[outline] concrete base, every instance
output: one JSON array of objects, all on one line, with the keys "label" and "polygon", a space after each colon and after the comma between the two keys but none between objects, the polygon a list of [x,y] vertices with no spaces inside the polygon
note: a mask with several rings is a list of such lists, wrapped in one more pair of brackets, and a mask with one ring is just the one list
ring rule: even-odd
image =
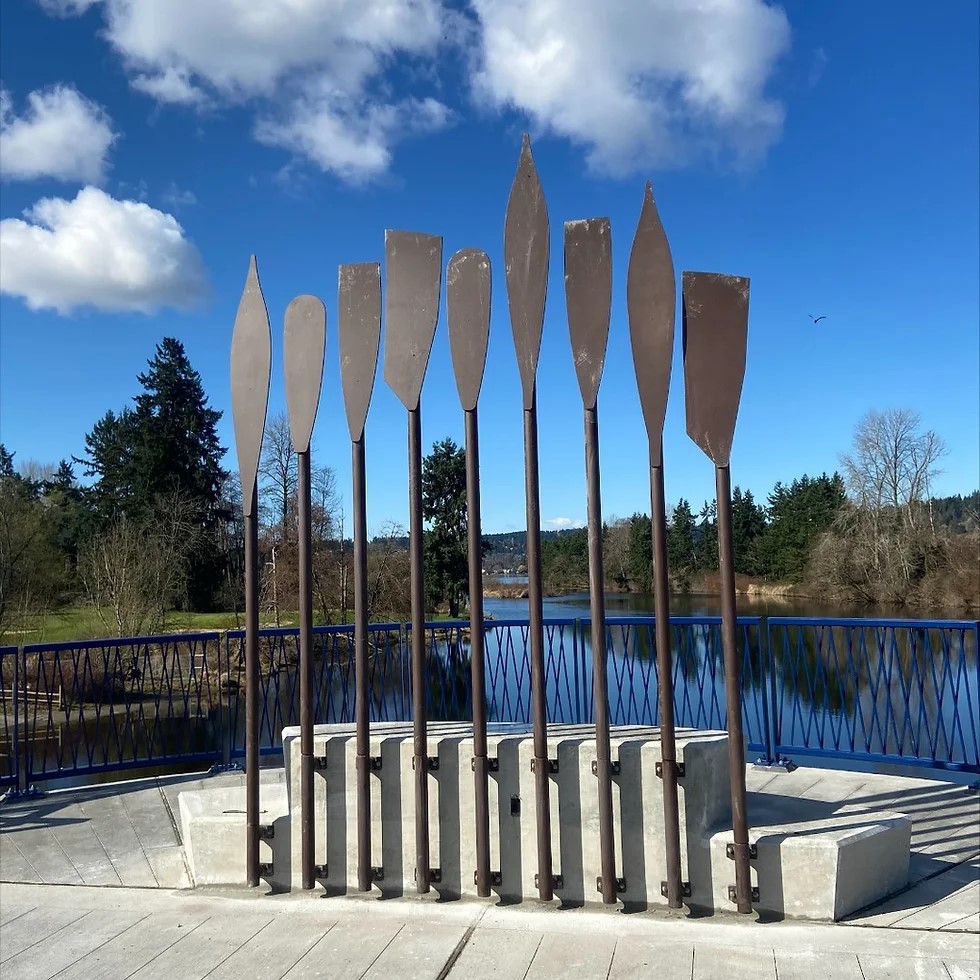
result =
[{"label": "concrete base", "polygon": [[[666,878],[661,781],[654,772],[661,758],[658,729],[625,727],[612,729],[612,758],[620,761],[621,772],[613,781],[617,875],[626,879],[620,899],[633,909],[665,904],[660,883]],[[550,781],[554,873],[562,878],[555,894],[565,906],[598,901],[599,852],[597,779],[591,772],[595,754],[592,726],[554,726],[549,728],[549,757],[559,764]],[[475,895],[475,848],[471,726],[466,724],[436,723],[429,725],[429,752],[440,760],[429,781],[430,863],[440,874],[432,889],[443,900]],[[489,753],[500,767],[490,777],[491,869],[500,873],[501,883],[492,890],[505,903],[537,898],[536,819],[531,733],[524,728],[502,728],[488,736]],[[373,724],[370,754],[381,759],[381,769],[372,776],[372,866],[384,869],[378,888],[385,897],[415,892],[414,788],[410,724]],[[677,739],[678,761],[685,764],[686,776],[679,784],[682,863],[694,906],[712,907],[711,857],[700,842],[705,829],[731,822],[725,733],[681,731]],[[354,733],[350,725],[316,726],[313,754],[326,758],[326,768],[315,771],[316,863],[327,863],[328,876],[321,883],[331,895],[357,890],[355,755]],[[300,794],[299,728],[282,732],[291,814],[299,827]],[[291,859],[293,888],[300,888],[300,840],[294,833]]]},{"label": "concrete base", "polygon": [[[837,921],[855,911],[896,892],[908,884],[912,822],[907,816],[885,811],[833,810],[833,804],[755,793],[749,799],[750,843],[756,845],[758,856],[751,861],[753,884],[760,892],[752,907],[764,917]],[[704,844],[709,851],[714,883],[713,905],[717,910],[736,908],[728,896],[728,886],[734,884],[734,863],[726,857],[726,846],[732,839],[730,828],[705,835]]]},{"label": "concrete base", "polygon": [[[246,880],[245,860],[246,834],[245,786],[236,786],[180,793],[178,800],[182,834],[187,862],[195,886],[212,885],[244,884]],[[273,864],[273,873],[265,878],[275,890],[288,890],[291,882],[290,867],[290,819],[287,798],[287,787],[282,783],[265,783],[261,786],[260,823],[273,828],[273,839],[260,841],[260,862]]]},{"label": "concrete base", "polygon": [[[754,907],[763,917],[837,920],[904,887],[908,881],[911,822],[905,815],[845,808],[839,803],[765,793],[748,794],[750,842],[756,845],[752,882],[760,892]],[[679,786],[682,875],[691,892],[683,901],[692,911],[734,911],[727,889],[734,884],[734,866],[725,851],[732,839],[726,734],[686,730],[677,733],[677,757],[686,769]],[[612,756],[621,769],[613,779],[614,831],[617,876],[625,880],[618,898],[630,911],[666,905],[660,885],[666,879],[662,784],[655,771],[661,757],[657,728],[613,728],[611,735]],[[566,907],[598,902],[599,848],[597,779],[592,772],[595,750],[592,726],[555,726],[549,730],[549,757],[558,769],[550,775],[552,840],[556,898]],[[536,804],[531,766],[533,740],[526,728],[502,726],[488,736],[489,754],[498,764],[489,781],[491,868],[501,879],[492,892],[504,904],[537,899]],[[444,900],[475,896],[475,846],[471,727],[460,722],[430,724],[428,753],[439,761],[429,780],[430,868],[438,872],[431,894]],[[371,778],[372,866],[383,872],[374,889],[387,898],[416,893],[413,748],[409,723],[373,724],[369,754],[380,761]],[[313,755],[322,761],[314,771],[315,864],[326,866],[319,882],[328,895],[357,891],[355,744],[353,726],[316,726]],[[244,787],[181,794],[179,806],[189,864],[196,884],[235,884],[244,881]],[[284,730],[285,783],[262,785],[263,824],[274,827],[274,840],[263,843],[262,861],[273,864],[267,879],[275,890],[301,889],[299,728]]]}]

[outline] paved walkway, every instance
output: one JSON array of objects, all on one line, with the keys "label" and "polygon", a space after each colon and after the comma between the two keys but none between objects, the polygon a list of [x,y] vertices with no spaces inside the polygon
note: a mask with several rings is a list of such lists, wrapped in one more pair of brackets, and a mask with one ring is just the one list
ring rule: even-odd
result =
[{"label": "paved walkway", "polygon": [[559,910],[520,906],[511,908],[462,902],[436,906],[429,900],[328,899],[299,895],[207,894],[191,891],[0,884],[0,974],[4,980],[41,980],[96,977],[106,980],[254,978],[363,978],[367,980],[469,980],[492,977],[501,980],[640,980],[644,978],[716,980],[964,980],[980,978],[977,937],[968,934],[856,928],[783,922],[755,926],[726,915],[692,921],[666,913],[627,915],[611,910]]},{"label": "paved walkway", "polygon": [[[11,882],[142,887],[191,888],[179,830],[177,798],[181,791],[243,783],[242,772],[216,775],[159,777],[49,793],[40,797],[6,802],[0,809],[0,880]],[[980,796],[960,785],[922,779],[802,768],[789,773],[747,768],[750,822],[755,794],[774,793],[823,802],[832,808],[851,807],[891,810],[909,814],[913,820],[910,888],[883,904],[849,918],[851,924],[896,928],[980,932]],[[282,781],[282,769],[263,769],[262,782]]]}]

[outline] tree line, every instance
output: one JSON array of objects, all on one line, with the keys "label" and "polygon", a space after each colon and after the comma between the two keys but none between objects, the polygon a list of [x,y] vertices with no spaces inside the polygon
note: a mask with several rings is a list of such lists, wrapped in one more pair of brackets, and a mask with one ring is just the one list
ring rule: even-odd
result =
[{"label": "tree line", "polygon": [[[841,456],[842,472],[800,477],[787,484],[778,482],[762,505],[747,491],[735,486],[731,505],[735,573],[770,582],[802,586],[808,594],[846,602],[878,603],[915,608],[972,609],[980,602],[980,493],[932,498],[931,486],[946,448],[935,432],[923,430],[918,416],[904,409],[868,413],[857,426],[850,450]],[[674,590],[708,589],[718,570],[716,502],[707,500],[697,513],[684,497],[670,511],[667,529],[669,574]],[[603,555],[607,587],[648,593],[653,578],[650,516],[638,512],[623,520],[611,519],[603,526]],[[541,542],[545,586],[553,590],[585,588],[588,580],[587,533],[584,527]]]},{"label": "tree line", "polygon": [[[165,337],[137,379],[139,389],[131,404],[105,413],[85,436],[83,454],[50,465],[18,460],[0,444],[0,633],[40,622],[49,610],[82,604],[93,610],[105,635],[138,635],[163,630],[172,611],[238,612],[244,608],[241,490],[237,475],[222,466],[226,451],[216,432],[222,414],[210,405],[201,379],[178,340]],[[828,596],[909,605],[971,604],[980,596],[980,494],[933,499],[930,486],[945,448],[936,433],[924,430],[913,412],[870,412],[857,427],[851,449],[841,457],[843,471],[776,484],[764,504],[737,486],[732,494],[736,572],[774,582],[804,583]],[[298,584],[297,469],[285,415],[269,418],[260,460],[260,580],[264,622],[286,625],[296,613]],[[436,442],[422,464],[426,600],[428,608],[459,616],[467,601],[466,495],[464,450],[448,439]],[[331,467],[314,460],[313,539],[314,600],[318,622],[348,622],[353,608],[351,535]],[[712,500],[697,511],[683,498],[671,509],[668,527],[669,568],[674,589],[696,589],[717,570],[716,515]],[[406,529],[388,521],[368,546],[369,615],[375,620],[402,620],[411,612]],[[650,591],[652,576],[650,516],[637,512],[625,520],[609,519],[603,530],[606,582],[612,588]],[[543,532],[542,559],[546,587],[553,592],[588,584],[587,531]],[[487,569],[523,570],[527,539],[524,531],[484,536],[483,549]]]}]

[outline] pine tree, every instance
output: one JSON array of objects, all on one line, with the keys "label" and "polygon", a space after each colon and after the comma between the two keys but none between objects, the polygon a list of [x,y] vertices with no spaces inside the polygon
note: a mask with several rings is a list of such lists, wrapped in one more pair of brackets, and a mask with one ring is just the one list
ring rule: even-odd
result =
[{"label": "pine tree", "polygon": [[426,590],[430,603],[448,602],[451,616],[458,617],[462,596],[468,592],[467,533],[465,453],[450,438],[434,444],[431,452],[423,461],[422,486],[423,516],[429,527],[424,536]]},{"label": "pine tree", "polygon": [[224,452],[217,435],[217,424],[222,414],[209,406],[199,373],[192,367],[182,344],[174,338],[163,338],[145,372],[137,376],[143,390],[134,400],[134,406],[118,413],[107,412],[86,437],[86,474],[97,478],[90,494],[103,527],[120,518],[139,523],[152,518],[161,498],[180,499],[182,509],[190,514],[196,543],[189,556],[188,602],[194,609],[209,609],[222,578],[221,559],[215,543],[221,523],[228,518],[222,504],[222,487],[227,474],[219,464]]}]

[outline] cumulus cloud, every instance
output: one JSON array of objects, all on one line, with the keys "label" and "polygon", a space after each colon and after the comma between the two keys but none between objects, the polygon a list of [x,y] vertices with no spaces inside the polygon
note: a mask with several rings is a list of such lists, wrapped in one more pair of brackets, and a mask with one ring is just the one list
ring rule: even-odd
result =
[{"label": "cumulus cloud", "polygon": [[190,308],[206,295],[206,277],[200,256],[174,217],[138,201],[114,199],[98,188],[89,186],[80,190],[74,200],[45,197],[24,213],[25,220],[13,218],[0,220],[0,292],[21,297],[31,310],[52,309],[64,315],[82,306],[109,312],[153,312],[163,307]]},{"label": "cumulus cloud", "polygon": [[103,109],[70,86],[58,85],[29,93],[24,115],[16,115],[11,94],[0,90],[0,174],[7,180],[28,180],[46,177],[60,180],[100,183],[104,175],[107,154],[116,137],[109,118]]},{"label": "cumulus cloud", "polygon": [[567,517],[558,517],[550,519],[546,519],[542,523],[545,528],[551,530],[560,530],[583,527],[584,522],[580,520]]},{"label": "cumulus cloud", "polygon": [[445,31],[441,0],[210,0],[194,3],[176,3],[171,0],[104,0],[105,37],[123,59],[134,87],[163,103],[208,106],[252,101],[257,107],[256,136],[263,142],[281,146],[354,183],[380,175],[390,164],[391,148],[400,138],[444,126],[449,114],[434,98],[393,100],[385,90],[384,73],[400,58],[433,57]]},{"label": "cumulus cloud", "polygon": [[764,92],[778,58],[788,49],[790,32],[785,12],[760,0],[662,0],[656,4],[620,0],[472,0],[481,28],[481,42],[473,72],[477,96],[494,107],[511,107],[527,114],[539,129],[566,137],[585,148],[588,165],[596,171],[617,175],[657,165],[678,165],[701,151],[725,151],[742,161],[763,152],[780,133],[784,109]]}]

